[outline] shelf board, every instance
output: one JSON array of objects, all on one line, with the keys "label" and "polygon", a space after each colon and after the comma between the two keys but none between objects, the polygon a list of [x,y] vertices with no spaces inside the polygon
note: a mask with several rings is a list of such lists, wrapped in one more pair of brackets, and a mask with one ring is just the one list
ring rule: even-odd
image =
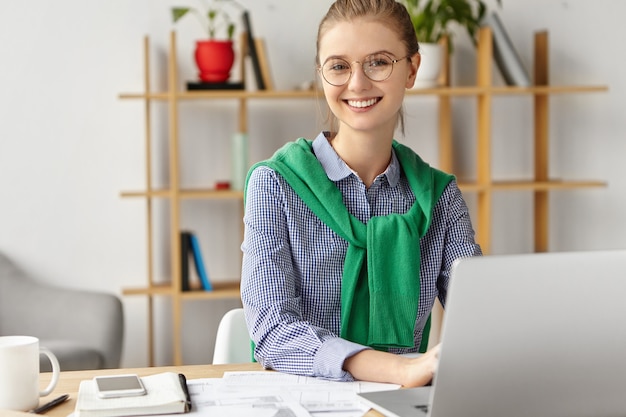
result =
[{"label": "shelf board", "polygon": [[171,284],[167,283],[154,285],[146,287],[139,287],[125,288],[121,291],[123,295],[140,295],[163,296],[170,296],[177,295],[184,299],[221,299],[240,298],[240,283],[234,282],[218,282],[212,283],[213,287],[213,291],[206,291],[199,289],[183,292],[179,291],[175,291]]},{"label": "shelf board", "polygon": [[246,99],[250,98],[259,99],[284,99],[288,98],[297,99],[323,98],[323,94],[321,91],[305,90],[269,90],[257,91],[235,90],[218,90],[196,91],[182,91],[168,92],[128,93],[123,93],[119,95],[119,99],[140,99],[167,100],[173,97],[179,100],[218,99]]},{"label": "shelf board", "polygon": [[529,190],[538,191],[561,190],[567,190],[589,188],[595,188],[606,187],[607,183],[602,181],[588,180],[568,181],[553,179],[554,180],[542,181],[499,181],[492,184],[493,189],[497,191],[506,191]]},{"label": "shelf board", "polygon": [[525,95],[575,93],[587,93],[608,91],[608,87],[600,85],[596,86],[537,86],[525,87],[503,86],[490,86],[486,87],[474,86],[446,87],[441,87],[407,90],[407,95],[426,95],[449,96],[473,96],[489,94],[494,95]]},{"label": "shelf board", "polygon": [[168,284],[157,284],[147,287],[131,287],[122,289],[122,295],[159,295],[170,296],[174,293],[172,287]]},{"label": "shelf board", "polygon": [[240,299],[241,296],[240,291],[240,286],[239,282],[235,282],[221,283],[217,282],[212,284],[214,288],[212,291],[196,290],[179,293],[183,299],[189,300],[200,299]]},{"label": "shelf board", "polygon": [[536,191],[567,190],[606,187],[608,183],[601,181],[588,180],[582,181],[566,181],[553,179],[546,181],[495,181],[489,184],[482,184],[475,182],[459,182],[459,186],[462,191],[474,192],[478,192],[490,190],[495,191]]},{"label": "shelf board", "polygon": [[185,199],[207,198],[214,199],[243,199],[243,191],[239,190],[226,190],[204,189],[184,189],[179,191],[179,197]]},{"label": "shelf board", "polygon": [[177,197],[181,199],[222,199],[239,200],[243,199],[243,191],[237,190],[196,189],[181,189],[176,191],[168,189],[153,189],[155,190],[131,191],[125,191],[121,193],[121,197],[128,198],[134,198],[138,197],[145,198],[172,198],[175,193]]},{"label": "shelf board", "polygon": [[[497,181],[487,184],[482,184],[475,182],[459,182],[459,186],[463,191],[474,192],[484,191],[488,189],[495,191],[513,191],[526,190],[537,191],[548,190],[588,188],[603,187],[607,186],[607,182],[590,180],[570,181],[557,180],[552,180],[538,182],[530,180],[508,181]],[[243,192],[235,190],[191,189],[182,189],[178,191],[178,198],[183,199],[243,200]],[[121,196],[127,198],[172,198],[173,191],[166,189],[158,189],[160,190],[140,191],[126,191],[121,193]]]},{"label": "shelf board", "polygon": [[[213,90],[205,91],[188,91],[133,93],[123,93],[119,95],[119,99],[135,99],[168,100],[172,98],[179,100],[219,99],[300,99],[323,98],[323,91],[306,90],[266,90],[262,91],[228,90],[219,91]],[[458,96],[472,96],[488,94],[497,95],[523,95],[603,92],[608,91],[608,87],[603,85],[591,86],[533,86],[529,87],[497,86],[480,87],[475,86],[439,87],[407,90],[407,95]]]}]

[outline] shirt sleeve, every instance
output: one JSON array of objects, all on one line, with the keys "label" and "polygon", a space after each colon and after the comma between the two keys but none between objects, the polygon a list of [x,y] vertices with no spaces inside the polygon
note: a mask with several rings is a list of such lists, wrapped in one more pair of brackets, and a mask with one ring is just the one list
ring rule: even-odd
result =
[{"label": "shirt sleeve", "polygon": [[245,233],[242,246],[243,254],[241,286],[241,294],[247,322],[255,347],[255,358],[265,367],[285,372],[344,381],[353,380],[352,376],[341,368],[346,358],[368,348],[340,338],[326,329],[314,326],[304,318],[300,297],[299,272],[293,264],[287,220],[288,205],[284,187],[288,187],[274,171],[266,167],[259,167],[253,171],[248,181],[244,219]]},{"label": "shirt sleeve", "polygon": [[439,298],[444,308],[447,295],[447,290],[449,283],[451,269],[453,264],[456,259],[482,255],[481,248],[475,241],[475,233],[471,221],[468,208],[456,181],[452,181],[445,190],[439,202],[437,209],[442,211],[441,216],[445,217],[445,233],[443,234],[442,257],[442,267],[438,281],[438,288]]}]

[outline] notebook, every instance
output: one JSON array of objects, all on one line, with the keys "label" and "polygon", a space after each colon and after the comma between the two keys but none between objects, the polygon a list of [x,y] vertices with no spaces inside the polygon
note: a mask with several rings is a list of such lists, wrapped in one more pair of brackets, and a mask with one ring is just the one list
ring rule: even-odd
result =
[{"label": "notebook", "polygon": [[191,405],[186,379],[183,374],[179,374],[172,372],[165,372],[140,378],[146,390],[146,395],[130,397],[110,398],[105,399],[98,397],[94,379],[81,381],[75,410],[74,417],[107,417],[136,416],[184,413],[190,411]]},{"label": "notebook", "polygon": [[513,255],[496,255],[458,260],[453,267],[443,328],[439,367],[432,386],[392,391],[358,394],[366,404],[388,416],[401,417],[423,416],[438,417],[462,416],[499,417],[523,417],[534,416],[551,417],[614,416],[626,414],[626,251],[609,251],[571,252]]}]

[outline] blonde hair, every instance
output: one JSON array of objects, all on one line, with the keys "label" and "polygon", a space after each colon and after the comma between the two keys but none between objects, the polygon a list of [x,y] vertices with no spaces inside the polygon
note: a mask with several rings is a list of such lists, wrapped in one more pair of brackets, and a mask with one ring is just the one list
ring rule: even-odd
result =
[{"label": "blonde hair", "polygon": [[[408,56],[412,56],[419,52],[419,46],[413,24],[405,6],[394,0],[336,0],[330,7],[327,13],[319,24],[316,45],[316,64],[319,68],[320,63],[319,54],[320,40],[331,27],[340,22],[351,21],[360,18],[366,18],[380,22],[396,33],[405,46]],[[398,113],[398,121],[402,134],[404,134],[404,119],[403,108]],[[335,132],[336,118],[329,110],[329,118],[330,130]]]}]

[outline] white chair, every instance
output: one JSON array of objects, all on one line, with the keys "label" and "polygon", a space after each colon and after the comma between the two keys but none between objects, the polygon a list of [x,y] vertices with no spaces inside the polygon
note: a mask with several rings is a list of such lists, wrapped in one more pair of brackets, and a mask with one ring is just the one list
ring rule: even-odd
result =
[{"label": "white chair", "polygon": [[243,308],[237,308],[227,312],[220,321],[217,332],[213,360],[213,364],[252,363],[252,356],[251,341],[245,320]]}]

